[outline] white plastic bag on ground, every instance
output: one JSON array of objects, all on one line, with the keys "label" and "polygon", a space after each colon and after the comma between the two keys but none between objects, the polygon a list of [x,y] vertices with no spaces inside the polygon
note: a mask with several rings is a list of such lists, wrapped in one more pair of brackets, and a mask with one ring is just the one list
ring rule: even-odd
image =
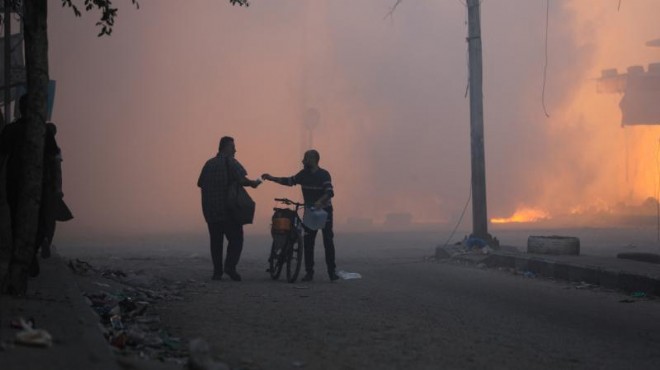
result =
[{"label": "white plastic bag on ground", "polygon": [[337,275],[341,278],[345,280],[356,279],[360,279],[362,278],[361,274],[354,272],[348,272],[341,270],[337,272]]}]

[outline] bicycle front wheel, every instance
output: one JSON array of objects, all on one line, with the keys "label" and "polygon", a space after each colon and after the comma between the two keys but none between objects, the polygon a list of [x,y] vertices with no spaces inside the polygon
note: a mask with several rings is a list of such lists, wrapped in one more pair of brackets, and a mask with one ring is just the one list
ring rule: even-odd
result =
[{"label": "bicycle front wheel", "polygon": [[277,234],[273,236],[273,241],[271,249],[271,253],[269,259],[269,271],[270,275],[273,280],[277,280],[280,275],[285,261],[287,246],[287,235]]},{"label": "bicycle front wheel", "polygon": [[296,281],[300,271],[302,261],[304,244],[304,240],[302,232],[295,231],[293,235],[296,235],[289,241],[286,254],[287,276],[287,282],[292,283]]}]

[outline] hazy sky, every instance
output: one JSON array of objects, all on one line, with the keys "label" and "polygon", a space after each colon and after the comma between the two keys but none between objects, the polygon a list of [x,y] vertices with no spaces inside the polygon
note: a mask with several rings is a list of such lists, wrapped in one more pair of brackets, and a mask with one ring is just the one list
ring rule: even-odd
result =
[{"label": "hazy sky", "polygon": [[[52,4],[49,19],[51,78],[58,81],[54,116],[64,157],[64,193],[77,219],[61,228],[64,232],[113,231],[148,232],[201,230],[204,226],[196,180],[203,163],[216,153],[219,136],[230,135],[237,139],[238,157],[253,178],[266,171],[277,176],[290,176],[299,170],[304,111],[312,106],[320,112],[320,124],[314,134],[314,146],[321,152],[321,165],[332,173],[336,191],[335,206],[339,224],[349,217],[371,218],[380,223],[389,212],[411,212],[419,222],[456,222],[469,193],[469,101],[464,97],[467,81],[466,10],[461,0],[404,0],[390,19],[385,17],[394,1],[376,0],[253,1],[249,8],[232,7],[224,0],[141,0],[138,11],[127,1],[118,1],[119,15],[112,37],[97,38],[96,13],[75,18],[70,10]],[[545,50],[546,1],[538,0],[483,0],[482,9],[485,119],[489,216],[508,217],[518,209],[533,208],[553,215],[597,207],[608,208],[620,202],[637,204],[656,193],[655,152],[660,132],[656,127],[621,128],[617,95],[597,95],[595,81],[601,70],[660,61],[660,48],[645,47],[644,42],[660,37],[660,2],[652,0],[623,1],[619,12],[618,1],[550,0],[546,105],[551,118],[544,116],[541,97]],[[301,198],[300,191],[268,183],[251,192],[258,204],[258,220],[252,230],[266,231],[275,196]]]}]

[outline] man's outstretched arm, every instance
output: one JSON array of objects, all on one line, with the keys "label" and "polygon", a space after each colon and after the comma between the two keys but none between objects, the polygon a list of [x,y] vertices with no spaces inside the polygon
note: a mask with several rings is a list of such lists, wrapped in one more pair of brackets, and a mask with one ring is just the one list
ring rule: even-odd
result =
[{"label": "man's outstretched arm", "polygon": [[264,180],[270,181],[286,186],[291,186],[295,185],[294,180],[293,182],[293,177],[278,177],[270,176],[272,175],[266,173],[261,176]]}]

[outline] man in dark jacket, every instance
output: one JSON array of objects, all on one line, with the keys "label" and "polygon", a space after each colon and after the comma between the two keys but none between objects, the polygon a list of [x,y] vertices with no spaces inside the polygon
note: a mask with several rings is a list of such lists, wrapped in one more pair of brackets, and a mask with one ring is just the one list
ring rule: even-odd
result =
[{"label": "man in dark jacket", "polygon": [[[201,188],[203,213],[209,229],[211,250],[214,270],[212,280],[220,280],[224,271],[233,281],[241,281],[241,276],[235,271],[242,251],[243,243],[243,226],[232,218],[227,208],[227,196],[230,182],[236,181],[242,186],[258,187],[261,181],[247,179],[247,173],[243,166],[234,158],[236,151],[235,143],[233,138],[225,136],[220,139],[218,154],[206,162],[199,177],[197,185]],[[225,236],[228,241],[226,259],[223,267],[223,245]]]},{"label": "man in dark jacket", "polygon": [[[331,199],[334,195],[334,191],[329,172],[319,167],[320,155],[317,150],[308,150],[304,155],[302,163],[305,168],[292,177],[274,177],[269,174],[263,174],[261,178],[287,186],[301,185],[305,206],[324,210],[328,213],[326,223],[322,230],[328,276],[332,282],[338,279],[336,272],[333,224],[333,210]],[[315,240],[318,230],[311,230],[305,226],[304,247],[304,255],[306,274],[301,281],[313,281],[314,269],[314,248]]]}]

